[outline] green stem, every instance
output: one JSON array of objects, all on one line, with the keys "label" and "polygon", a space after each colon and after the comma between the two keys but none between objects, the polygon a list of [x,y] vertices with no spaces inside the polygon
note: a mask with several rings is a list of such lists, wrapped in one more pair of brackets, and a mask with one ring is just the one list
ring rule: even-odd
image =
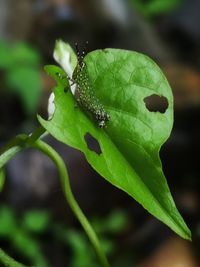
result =
[{"label": "green stem", "polygon": [[6,267],[26,267],[26,266],[18,262],[13,259],[8,255],[1,249],[0,250],[0,263],[1,263]]},{"label": "green stem", "polygon": [[[19,152],[24,148],[31,145],[36,140],[46,131],[43,127],[39,127],[39,128],[29,136],[25,135],[26,134],[19,135],[14,138],[5,145],[0,151],[0,168],[1,176],[3,171],[2,168],[5,164]],[[6,267],[26,267],[26,266],[16,261],[8,255],[0,248],[0,263],[1,263]],[[2,181],[0,181],[0,191],[1,193],[2,185]]]},{"label": "green stem", "polygon": [[[1,162],[1,167],[9,160],[18,152],[20,152],[23,148],[34,147],[41,151],[47,155],[53,160],[57,167],[59,171],[62,188],[66,199],[72,210],[84,229],[94,247],[103,267],[108,267],[110,266],[104,253],[101,247],[98,239],[94,231],[86,217],[80,208],[73,195],[69,181],[69,179],[65,164],[62,159],[54,149],[44,142],[37,139],[46,131],[43,127],[39,127],[38,129],[29,136],[25,135],[20,135],[15,138],[10,142],[2,149]],[[24,265],[18,263],[4,252],[0,248],[0,261],[7,267],[24,267]]]},{"label": "green stem", "polygon": [[33,143],[38,139],[42,137],[43,135],[44,133],[45,135],[46,129],[41,126],[38,128],[33,132],[32,132],[31,136],[30,134],[27,142],[27,146],[29,146]]},{"label": "green stem", "polygon": [[41,126],[38,128],[30,135],[21,134],[10,140],[4,147],[0,149],[0,168],[1,168],[14,156],[23,149],[27,147],[29,147],[38,139],[44,134],[46,130]]},{"label": "green stem", "polygon": [[88,237],[93,245],[99,258],[99,259],[104,267],[108,267],[110,266],[104,253],[101,247],[98,239],[96,234],[93,229],[86,217],[80,208],[73,195],[71,188],[67,171],[66,167],[64,162],[57,152],[54,149],[44,142],[40,140],[36,140],[31,146],[38,149],[50,157],[55,164],[58,169],[61,181],[62,188],[66,199],[74,214],[77,218],[81,224],[88,236]]}]

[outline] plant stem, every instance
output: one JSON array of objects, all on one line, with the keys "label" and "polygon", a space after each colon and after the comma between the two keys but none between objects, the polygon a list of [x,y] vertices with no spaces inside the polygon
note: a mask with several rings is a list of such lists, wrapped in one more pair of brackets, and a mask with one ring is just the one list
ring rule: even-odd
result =
[{"label": "plant stem", "polygon": [[42,135],[46,132],[46,128],[45,130],[41,125],[40,127],[35,130],[35,131],[30,134],[32,135],[29,135],[27,143],[27,146],[29,146],[33,143],[38,139],[42,137]]},{"label": "plant stem", "polygon": [[94,247],[98,257],[101,262],[103,267],[108,267],[110,266],[104,253],[100,245],[100,243],[95,232],[94,231],[88,220],[80,208],[74,197],[74,196],[72,192],[66,167],[64,162],[57,152],[50,146],[44,142],[40,140],[36,140],[31,146],[41,151],[50,157],[57,167],[59,172],[62,189],[64,193],[66,199],[68,203],[74,214],[77,218],[81,224],[89,238]]},{"label": "plant stem", "polygon": [[[95,249],[98,257],[101,262],[103,267],[108,267],[110,266],[104,253],[100,245],[100,243],[95,232],[84,214],[80,208],[73,195],[71,188],[67,171],[66,167],[64,162],[57,152],[54,149],[44,142],[38,139],[45,131],[44,127],[40,127],[29,136],[25,135],[20,135],[16,137],[12,140],[3,148],[1,158],[1,167],[9,160],[18,152],[19,152],[24,148],[32,147],[36,148],[44,153],[52,159],[56,165],[58,169],[60,176],[61,185],[66,199],[75,216],[76,216],[79,221],[84,229]],[[0,248],[0,261],[7,267],[25,267],[25,265],[18,263],[4,252]]]},{"label": "plant stem", "polygon": [[8,255],[1,249],[0,250],[0,263],[1,263],[6,267],[26,267],[26,266],[18,262],[13,259]]},{"label": "plant stem", "polygon": [[0,168],[1,168],[14,156],[23,149],[27,147],[29,147],[47,131],[41,126],[35,130],[31,135],[22,134],[18,135],[9,141],[5,146],[0,149]]}]

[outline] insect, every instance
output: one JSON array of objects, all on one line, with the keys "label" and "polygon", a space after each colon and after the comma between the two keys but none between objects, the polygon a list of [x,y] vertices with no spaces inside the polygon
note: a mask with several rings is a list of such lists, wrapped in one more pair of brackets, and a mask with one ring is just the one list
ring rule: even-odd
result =
[{"label": "insect", "polygon": [[106,126],[106,122],[109,121],[110,117],[106,111],[103,105],[100,101],[95,94],[94,88],[92,86],[89,80],[89,78],[87,72],[87,67],[84,61],[83,61],[85,53],[83,51],[81,55],[79,51],[76,43],[77,56],[78,60],[78,61],[77,65],[73,73],[72,79],[75,84],[76,84],[75,97],[79,105],[82,107],[92,115],[98,123],[99,128],[103,128]]}]

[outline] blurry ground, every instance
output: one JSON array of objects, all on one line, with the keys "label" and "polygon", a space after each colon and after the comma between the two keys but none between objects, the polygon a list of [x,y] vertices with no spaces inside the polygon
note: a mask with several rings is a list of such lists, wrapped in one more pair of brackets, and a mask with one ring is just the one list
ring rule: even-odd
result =
[{"label": "blurry ground", "polygon": [[[78,201],[85,212],[92,220],[103,240],[102,242],[109,255],[112,266],[118,267],[199,267],[200,231],[199,200],[200,166],[199,162],[200,140],[200,26],[200,1],[196,0],[175,1],[109,0],[96,1],[62,0],[0,0],[0,42],[6,43],[10,50],[0,44],[0,144],[4,143],[15,134],[22,132],[29,132],[38,126],[34,114],[38,112],[45,116],[47,101],[52,83],[42,70],[43,64],[55,63],[51,57],[56,38],[60,38],[72,44],[76,42],[83,45],[89,40],[89,51],[97,48],[114,47],[139,51],[145,53],[151,57],[160,65],[168,79],[175,97],[175,122],[171,137],[162,149],[161,154],[164,170],[177,205],[193,234],[193,243],[182,240],[150,215],[132,199],[106,182],[93,171],[80,153],[57,142],[50,137],[46,138],[63,157],[69,169],[73,190]],[[65,203],[60,187],[56,170],[51,162],[44,156],[35,151],[29,150],[18,155],[7,166],[5,187],[0,196],[0,246],[16,258],[28,264],[33,264],[35,258],[38,266],[75,267],[98,267],[93,251],[85,238],[84,234]],[[26,96],[27,88],[21,81],[25,76],[34,81],[38,80]],[[22,46],[13,49],[11,45],[23,41],[29,48]],[[19,68],[22,79],[16,79],[19,75]],[[39,215],[34,210],[42,211]],[[28,222],[35,221],[34,226]],[[35,98],[34,103],[28,101]],[[30,69],[27,75],[27,65]],[[16,235],[16,241],[11,237]]]}]

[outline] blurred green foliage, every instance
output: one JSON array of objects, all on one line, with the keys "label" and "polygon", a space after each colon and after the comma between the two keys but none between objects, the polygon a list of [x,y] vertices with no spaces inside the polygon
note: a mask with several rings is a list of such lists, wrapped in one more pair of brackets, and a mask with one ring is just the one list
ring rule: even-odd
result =
[{"label": "blurred green foliage", "polygon": [[[47,227],[47,221],[51,220],[49,214],[45,211],[29,211],[23,216],[19,219],[16,215],[12,209],[6,206],[1,206],[0,211],[0,238],[5,240],[9,242],[11,247],[17,252],[29,260],[33,265],[40,267],[47,267],[48,265],[42,253],[39,239],[34,235],[35,233],[40,234],[43,229],[44,231],[44,226]],[[30,218],[33,218],[34,227],[30,225]],[[44,225],[45,220],[46,224]]]},{"label": "blurred green foliage", "polygon": [[126,213],[121,210],[114,210],[109,216],[105,218],[98,218],[98,217],[93,219],[93,225],[95,229],[98,233],[105,233],[107,232],[112,234],[116,234],[118,233],[127,226],[128,218]]},{"label": "blurred green foliage", "polygon": [[[59,223],[53,222],[52,217],[46,210],[32,210],[28,211],[21,216],[17,216],[13,209],[7,206],[0,206],[0,238],[6,240],[15,252],[22,256],[32,264],[38,267],[45,267],[49,266],[48,262],[42,252],[42,234],[47,233],[51,233],[52,238],[59,241],[60,244],[64,246],[64,248],[69,250],[70,254],[70,267],[100,267],[93,248],[82,230],[79,230],[66,227],[63,223]],[[115,240],[116,236],[118,235],[126,229],[128,225],[128,217],[126,213],[120,210],[111,212],[113,213],[103,218],[97,217],[93,218],[92,223],[95,229],[100,236],[101,244],[106,254],[111,255],[115,254],[117,249],[117,244]]]},{"label": "blurred green foliage", "polygon": [[16,43],[15,45],[11,45],[5,42],[0,41],[0,71],[3,71],[5,82],[5,87],[13,93],[18,95],[21,100],[24,110],[27,115],[35,114],[39,100],[42,86],[41,82],[40,71],[40,58],[39,53],[27,44],[25,43]]},{"label": "blurred green foliage", "polygon": [[145,16],[148,17],[153,17],[166,13],[173,11],[175,9],[181,4],[182,0],[147,0],[149,1],[141,0],[130,0],[131,2],[137,10]]},{"label": "blurred green foliage", "polygon": [[0,171],[0,192],[2,192],[5,182],[5,173],[4,168],[1,168]]},{"label": "blurred green foliage", "polygon": [[[66,249],[70,250],[70,267],[100,267],[93,248],[82,230],[73,229],[68,227],[62,223],[57,223],[53,222],[52,217],[48,211],[44,210],[32,210],[28,211],[21,216],[17,216],[13,210],[13,209],[7,206],[0,206],[0,238],[8,241],[14,251],[28,260],[32,264],[38,267],[44,267],[48,266],[46,257],[42,254],[42,245],[43,241],[41,235],[48,232],[54,240],[58,240]],[[128,217],[126,213],[120,210],[112,212],[109,216],[103,218],[97,217],[92,220],[92,223],[97,232],[101,237],[101,244],[106,254],[113,255],[116,251],[118,246],[115,241],[115,237],[126,229],[128,225]]]},{"label": "blurred green foliage", "polygon": [[[64,242],[65,244],[69,246],[72,254],[70,265],[70,267],[100,267],[95,254],[94,250],[89,241],[83,232],[71,229],[66,229],[66,226],[56,225],[56,232],[58,236],[60,241]],[[112,255],[116,253],[117,248],[117,244],[115,240],[117,235],[128,227],[128,216],[124,211],[120,210],[116,210],[106,217],[102,218],[98,217],[91,219],[92,225],[100,238],[102,248],[107,255]]]},{"label": "blurred green foliage", "polygon": [[37,233],[45,231],[47,229],[50,218],[49,213],[45,212],[43,212],[36,210],[32,210],[26,213],[25,213],[23,221],[23,228],[24,228],[29,231]]}]

